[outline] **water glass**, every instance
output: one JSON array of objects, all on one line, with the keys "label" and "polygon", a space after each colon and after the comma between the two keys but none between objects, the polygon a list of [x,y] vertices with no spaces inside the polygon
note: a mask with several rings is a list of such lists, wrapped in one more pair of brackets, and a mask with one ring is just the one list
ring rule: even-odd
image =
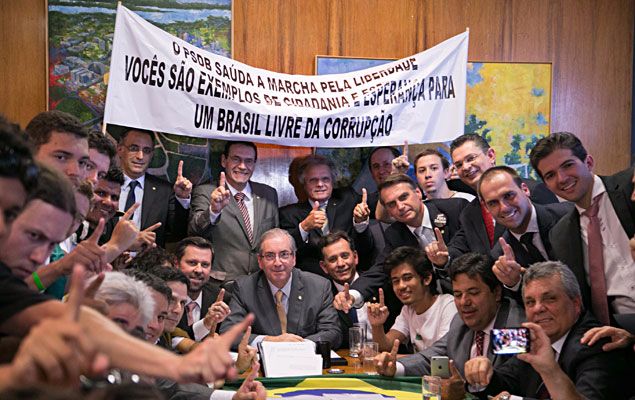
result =
[{"label": "water glass", "polygon": [[361,327],[350,327],[349,330],[349,337],[348,335],[349,341],[349,356],[355,358],[359,357],[362,345],[362,331]]},{"label": "water glass", "polygon": [[367,342],[362,345],[362,356],[363,370],[365,374],[370,375],[377,375],[374,359],[378,354],[378,343],[374,342]]},{"label": "water glass", "polygon": [[424,375],[422,378],[422,396],[423,400],[441,400],[442,390],[442,381],[441,377],[435,376],[430,376]]}]

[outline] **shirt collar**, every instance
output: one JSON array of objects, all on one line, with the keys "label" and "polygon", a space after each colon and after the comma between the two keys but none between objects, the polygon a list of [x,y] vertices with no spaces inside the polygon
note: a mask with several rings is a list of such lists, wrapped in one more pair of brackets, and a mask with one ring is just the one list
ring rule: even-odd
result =
[{"label": "shirt collar", "polygon": [[[344,285],[342,285],[334,281],[332,281],[339,293],[340,292],[344,290]],[[351,283],[351,284],[356,281],[359,277],[359,274],[356,272]]]},{"label": "shirt collar", "polygon": [[[133,179],[124,174],[124,185],[122,185],[122,188],[128,188],[129,186],[129,184]],[[144,188],[145,178],[145,174],[142,175],[142,176],[136,179],[135,180],[139,183],[139,187],[142,189]]]},{"label": "shirt collar", "polygon": [[560,354],[561,354],[562,348],[570,331],[567,331],[563,336],[551,344],[551,345],[553,349],[556,354],[556,360],[558,359]]},{"label": "shirt collar", "polygon": [[290,296],[291,286],[293,278],[293,272],[291,272],[289,279],[285,285],[280,289],[274,285],[268,280],[267,281],[271,292],[274,297],[276,293],[280,290],[284,293],[284,294],[288,299]]},{"label": "shirt collar", "polygon": [[[593,200],[594,199],[599,195],[606,192],[606,188],[603,182],[599,176],[595,175],[594,176],[594,181],[592,189],[592,195],[591,199]],[[576,204],[575,206],[579,213],[580,214],[587,210],[581,207],[580,207]]]},{"label": "shirt collar", "polygon": [[538,224],[536,210],[532,203],[531,208],[531,215],[529,223],[525,232],[521,234],[517,234],[513,232],[510,230],[509,232],[519,241],[520,241],[520,237],[525,233],[531,232],[535,233],[539,233]]},{"label": "shirt collar", "polygon": [[247,182],[247,184],[244,189],[240,191],[233,187],[231,184],[227,183],[226,184],[230,191],[232,196],[235,196],[238,192],[242,192],[245,196],[245,200],[247,200],[248,201],[252,199],[252,190],[249,182]]},{"label": "shirt collar", "polygon": [[[423,209],[423,213],[421,227],[426,228],[433,230],[429,212],[425,204],[426,203],[422,203]],[[420,227],[413,227],[409,225],[406,225],[410,231],[414,234],[416,229]]]},{"label": "shirt collar", "polygon": [[190,301],[188,304],[192,302],[194,302],[197,304],[198,304],[200,310],[202,307],[202,289],[199,293],[199,294],[196,299],[190,299]]}]

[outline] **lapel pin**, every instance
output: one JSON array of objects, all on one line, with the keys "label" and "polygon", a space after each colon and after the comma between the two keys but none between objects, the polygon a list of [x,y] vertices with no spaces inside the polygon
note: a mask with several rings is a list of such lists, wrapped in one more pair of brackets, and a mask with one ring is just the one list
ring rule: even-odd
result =
[{"label": "lapel pin", "polygon": [[152,190],[156,191],[156,186],[155,188],[153,185]]},{"label": "lapel pin", "polygon": [[298,300],[302,300],[302,296],[300,294],[298,297]]}]

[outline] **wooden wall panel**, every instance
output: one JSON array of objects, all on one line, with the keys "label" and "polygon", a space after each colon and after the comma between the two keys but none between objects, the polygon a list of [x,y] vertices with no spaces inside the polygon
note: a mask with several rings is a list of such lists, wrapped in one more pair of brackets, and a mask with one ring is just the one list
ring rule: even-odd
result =
[{"label": "wooden wall panel", "polygon": [[[606,173],[628,166],[630,159],[633,57],[633,34],[635,15],[635,0],[408,0],[234,0],[234,58],[255,66],[275,71],[300,74],[313,74],[315,55],[331,55],[373,57],[403,57],[428,48],[470,27],[470,61],[553,62],[552,130],[570,130],[581,137],[596,159],[599,173]],[[23,123],[34,114],[45,109],[46,78],[43,74],[45,42],[44,0],[0,1],[0,111]]]}]

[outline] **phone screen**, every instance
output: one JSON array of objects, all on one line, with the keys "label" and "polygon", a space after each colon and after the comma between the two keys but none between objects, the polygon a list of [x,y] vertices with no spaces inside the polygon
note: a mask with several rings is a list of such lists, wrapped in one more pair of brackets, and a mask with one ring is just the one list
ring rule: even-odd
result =
[{"label": "phone screen", "polygon": [[516,354],[529,352],[530,348],[530,336],[528,328],[503,328],[501,329],[492,329],[490,336],[491,340],[492,352],[495,354]]}]

